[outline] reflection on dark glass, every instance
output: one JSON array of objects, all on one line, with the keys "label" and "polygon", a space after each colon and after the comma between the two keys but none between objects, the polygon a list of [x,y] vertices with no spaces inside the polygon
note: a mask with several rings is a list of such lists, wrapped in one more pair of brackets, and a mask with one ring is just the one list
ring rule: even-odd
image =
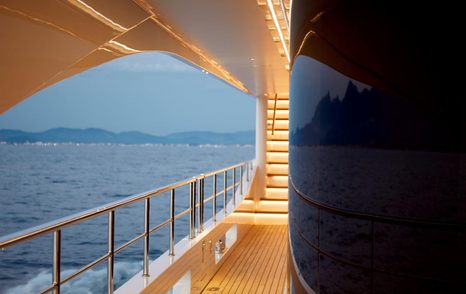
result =
[{"label": "reflection on dark glass", "polygon": [[[462,126],[466,121],[464,116],[456,117],[457,110],[448,106],[450,100],[440,101],[438,111],[434,109],[429,109],[427,105],[420,105],[407,98],[390,95],[376,89],[353,80],[305,56],[299,56],[295,62],[292,75],[292,107],[294,115],[290,118],[291,144],[301,146],[307,145],[362,146],[373,148],[455,152],[466,152],[466,147],[462,143],[462,138],[464,134]],[[293,119],[293,116],[299,117],[297,121]],[[303,88],[303,84],[311,85]],[[453,111],[444,111],[449,109]]]},{"label": "reflection on dark glass", "polygon": [[464,148],[457,144],[457,135],[448,136],[448,132],[438,127],[449,121],[453,124],[457,117],[449,118],[447,114],[431,115],[422,111],[422,106],[413,105],[408,99],[392,96],[367,85],[357,82],[306,56],[299,56],[295,61],[292,74],[290,113],[290,171],[294,185],[305,194],[323,203],[349,210],[383,215],[452,221],[459,220],[466,221],[466,201],[459,201],[466,193],[466,154],[454,150]]},{"label": "reflection on dark glass", "polygon": [[[408,289],[421,289],[427,293],[437,293],[440,288],[450,293],[466,288],[466,283],[459,278],[466,276],[466,203],[466,149],[464,145],[466,118],[448,99],[439,99],[439,108],[432,108],[432,97],[426,97],[425,101],[390,94],[350,78],[307,56],[301,55],[295,58],[292,71],[290,94],[290,142],[289,153],[290,183],[289,187],[291,244],[298,269],[311,288],[321,293],[409,293]],[[390,223],[394,217],[400,223]],[[304,265],[303,260],[309,260],[309,265]],[[408,287],[401,289],[404,282]],[[425,285],[431,286],[427,291]],[[316,262],[316,254],[320,256]]]}]

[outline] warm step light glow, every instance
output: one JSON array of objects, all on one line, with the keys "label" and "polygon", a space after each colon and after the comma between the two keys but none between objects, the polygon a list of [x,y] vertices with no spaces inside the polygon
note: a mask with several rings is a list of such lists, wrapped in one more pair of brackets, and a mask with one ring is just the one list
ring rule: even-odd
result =
[{"label": "warm step light glow", "polygon": [[266,199],[281,200],[287,200],[288,198],[288,188],[266,188]]},{"label": "warm step light glow", "polygon": [[268,102],[268,108],[269,110],[273,110],[275,108],[278,110],[285,109],[289,109],[289,100],[277,100],[275,106],[275,100],[273,99],[269,99]]},{"label": "warm step light glow", "polygon": [[[276,110],[275,113],[275,118],[278,119],[288,119],[289,117],[289,111],[287,110]],[[267,118],[269,119],[273,119],[274,115],[274,110],[268,110],[267,113]]]},{"label": "warm step light glow", "polygon": [[288,175],[288,164],[276,163],[272,163],[267,165],[267,174],[274,175]]},{"label": "warm step light glow", "polygon": [[272,163],[288,163],[288,152],[267,152],[267,162]]},{"label": "warm step light glow", "polygon": [[288,211],[288,201],[286,200],[262,200],[257,203],[256,208],[256,212],[261,212],[268,213],[266,212],[273,213],[287,213]]},{"label": "warm step light glow", "polygon": [[267,179],[267,186],[270,187],[278,187],[287,188],[288,186],[288,176],[278,175],[274,175],[272,176],[268,176]]},{"label": "warm step light glow", "polygon": [[[287,120],[275,120],[274,129],[277,130],[288,130],[289,126],[289,121]],[[272,129],[273,121],[274,120],[268,120],[267,123],[268,129],[270,130]]]},{"label": "warm step light glow", "polygon": [[288,150],[288,142],[286,141],[268,141],[267,144],[267,151],[278,151],[287,152]]},{"label": "warm step light glow", "polygon": [[263,199],[257,202],[252,201],[254,200],[244,199],[236,211],[240,212],[273,213],[288,213],[288,200],[267,200]]},{"label": "warm step light glow", "polygon": [[269,130],[267,134],[267,139],[270,140],[277,140],[288,141],[288,137],[289,135],[288,131],[283,131],[275,130],[272,136],[272,130]]}]

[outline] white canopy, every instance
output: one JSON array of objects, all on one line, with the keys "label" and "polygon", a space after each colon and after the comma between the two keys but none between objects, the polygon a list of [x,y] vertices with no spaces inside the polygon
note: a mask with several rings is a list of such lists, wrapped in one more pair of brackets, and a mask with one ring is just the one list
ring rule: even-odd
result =
[{"label": "white canopy", "polygon": [[5,0],[0,3],[0,69],[0,113],[38,91],[70,76],[121,56],[148,51],[165,51],[181,57],[204,69],[243,91],[258,97],[276,94],[288,96],[289,82],[287,50],[288,45],[286,15],[289,9],[288,1],[256,0],[115,0],[51,0],[31,1]]}]

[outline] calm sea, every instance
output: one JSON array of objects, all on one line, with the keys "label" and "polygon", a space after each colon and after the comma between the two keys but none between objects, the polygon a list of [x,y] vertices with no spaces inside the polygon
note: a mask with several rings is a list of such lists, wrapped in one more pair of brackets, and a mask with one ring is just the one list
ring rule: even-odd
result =
[{"label": "calm sea", "polygon": [[[15,232],[100,205],[119,200],[125,197],[179,181],[193,176],[254,158],[254,146],[185,146],[133,145],[22,144],[16,145],[0,144],[0,236]],[[51,284],[52,236],[44,236],[0,252],[0,293],[35,293]],[[95,259],[105,254],[107,249],[107,217],[103,216],[62,230],[62,277],[66,276]],[[138,203],[118,211],[116,215],[116,247],[140,234],[143,229],[143,203]],[[61,289],[66,293],[106,293],[106,264],[104,263],[68,283]],[[116,282],[117,286],[142,269],[142,241],[116,255]],[[168,218],[168,194],[164,194],[151,201],[151,222],[154,226]],[[151,238],[151,260],[168,249],[168,227],[155,233]],[[187,188],[176,193],[176,211],[183,211],[188,206],[188,193]],[[188,215],[176,221],[176,241],[187,235]]]}]

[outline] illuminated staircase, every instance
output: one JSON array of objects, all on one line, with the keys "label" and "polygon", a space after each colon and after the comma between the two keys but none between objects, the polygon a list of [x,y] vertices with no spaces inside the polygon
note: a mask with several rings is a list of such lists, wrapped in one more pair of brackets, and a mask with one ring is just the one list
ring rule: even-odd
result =
[{"label": "illuminated staircase", "polygon": [[259,199],[255,200],[249,195],[241,204],[237,212],[253,213],[258,217],[270,217],[270,214],[286,216],[288,212],[288,144],[289,122],[289,99],[282,97],[273,97],[268,99],[267,104],[267,121],[266,156],[266,186],[265,193],[261,193]]},{"label": "illuminated staircase", "polygon": [[287,213],[288,209],[288,146],[289,124],[289,98],[272,97],[268,99],[267,128],[267,153],[266,158],[267,162],[266,167],[267,176],[266,193],[260,200],[256,207],[256,210],[262,212]]},{"label": "illuminated staircase", "polygon": [[[242,212],[253,213],[260,217],[270,214],[279,214],[278,218],[282,219],[287,218],[288,210],[288,147],[289,125],[289,101],[288,94],[282,95],[268,93],[264,96],[268,97],[267,106],[267,126],[266,149],[266,186],[265,193],[262,192],[263,184],[260,192],[255,191],[247,198],[243,201],[238,210]],[[278,51],[287,70],[289,71],[289,50],[290,46],[289,41],[289,18],[291,6],[290,0],[274,1],[256,0],[258,5],[263,10],[267,26]],[[260,153],[264,149],[260,149]]]}]

